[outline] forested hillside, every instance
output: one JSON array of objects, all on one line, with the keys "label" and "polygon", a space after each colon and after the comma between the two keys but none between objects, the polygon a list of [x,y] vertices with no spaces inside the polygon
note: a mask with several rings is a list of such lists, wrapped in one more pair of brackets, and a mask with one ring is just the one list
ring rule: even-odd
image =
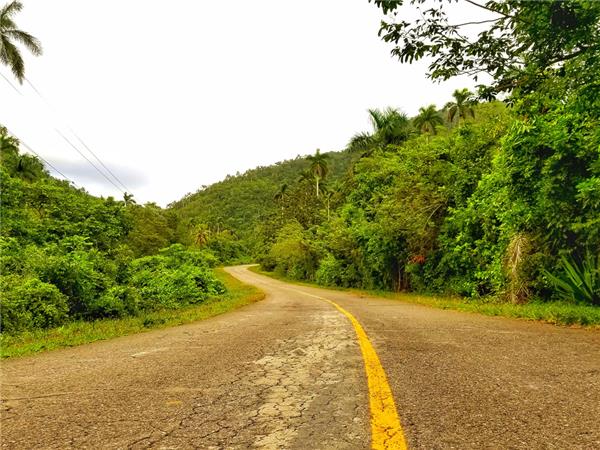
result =
[{"label": "forested hillside", "polygon": [[[293,207],[297,213],[306,216],[310,215],[313,201],[312,195],[300,198],[299,185],[310,181],[313,176],[310,172],[310,161],[299,155],[296,159],[280,162],[272,166],[256,168],[235,176],[228,176],[225,180],[203,188],[169,205],[169,211],[177,217],[176,238],[186,244],[212,249],[222,262],[253,261],[262,248],[264,238],[268,238],[269,230],[275,230],[281,226],[282,210],[293,206],[289,203],[294,200]],[[334,186],[346,173],[350,167],[354,156],[347,153],[332,152],[327,153],[329,172],[326,182],[320,188],[324,190]]]}]

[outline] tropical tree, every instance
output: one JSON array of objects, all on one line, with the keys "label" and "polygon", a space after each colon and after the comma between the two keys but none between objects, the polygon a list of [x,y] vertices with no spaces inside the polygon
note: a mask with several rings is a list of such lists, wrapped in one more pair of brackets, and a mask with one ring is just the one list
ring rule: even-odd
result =
[{"label": "tropical tree", "polygon": [[354,153],[359,153],[366,154],[370,153],[375,145],[374,139],[373,135],[367,132],[361,132],[354,135],[349,142],[346,148],[349,152]]},{"label": "tropical tree", "polygon": [[124,199],[125,206],[136,205],[136,202],[134,198],[133,194],[132,194],[125,192],[123,196],[123,201]]},{"label": "tropical tree", "polygon": [[314,178],[312,173],[311,170],[307,169],[301,171],[297,180],[298,183],[307,182],[307,181],[312,183],[313,179]]},{"label": "tropical tree", "polygon": [[372,133],[359,133],[353,136],[346,148],[351,152],[362,152],[368,154],[376,147],[384,147],[388,145],[400,145],[409,138],[411,131],[411,125],[410,121],[406,115],[397,109],[389,107],[383,110],[373,109],[368,110],[369,116],[373,129]]},{"label": "tropical tree", "polygon": [[410,121],[406,115],[397,109],[387,107],[383,112],[377,109],[369,110],[370,119],[378,140],[385,145],[393,144],[398,145],[407,140],[410,135],[411,130]]},{"label": "tropical tree", "polygon": [[448,102],[445,106],[447,113],[448,122],[453,123],[456,117],[459,126],[461,119],[465,120],[469,116],[474,117],[474,107],[475,101],[472,94],[468,89],[464,88],[465,89],[458,89],[453,92],[454,101]]},{"label": "tropical tree", "polygon": [[419,110],[419,114],[413,119],[413,123],[417,129],[418,129],[423,133],[437,134],[436,127],[438,125],[443,125],[443,120],[439,114],[434,104],[432,104],[426,107],[421,107]]},{"label": "tropical tree", "polygon": [[[592,64],[583,64],[578,67],[579,72],[596,79],[593,65],[600,49],[598,45],[598,25],[600,21],[600,2],[587,0],[548,0],[544,1],[490,0],[483,1],[467,0],[460,11],[465,16],[470,16],[469,8],[487,11],[486,20],[475,22],[467,20],[457,24],[451,18],[451,11],[457,8],[455,0],[439,0],[420,10],[423,0],[368,0],[375,3],[385,15],[379,33],[382,40],[393,45],[392,54],[405,64],[427,58],[429,69],[428,77],[439,81],[462,75],[470,76],[477,84],[482,82],[482,74],[491,75],[491,81],[478,86],[480,96],[489,100],[501,92],[517,92],[522,94],[534,91],[550,77],[561,74],[565,67],[575,60],[588,61]],[[421,11],[421,18],[415,21],[399,20],[397,14],[403,5],[405,16],[411,8],[416,12]],[[482,28],[476,33],[470,33],[472,25],[478,25]]]},{"label": "tropical tree", "polygon": [[42,54],[42,46],[38,39],[28,33],[18,29],[13,19],[14,14],[18,12],[23,8],[23,4],[18,1],[12,1],[4,6],[0,11],[0,61],[10,68],[17,80],[22,84],[24,77],[24,62],[19,49],[15,43],[19,43],[29,50],[33,55],[38,56]]},{"label": "tropical tree", "polygon": [[324,183],[321,187],[322,198],[326,209],[327,219],[328,223],[330,221],[331,215],[331,201],[335,192],[325,184]]},{"label": "tropical tree", "polygon": [[286,183],[282,184],[277,192],[274,196],[274,200],[278,201],[281,205],[282,215],[284,210],[285,200],[287,196],[288,185],[289,184]]},{"label": "tropical tree", "polygon": [[319,185],[322,180],[327,176],[328,172],[328,163],[329,155],[320,153],[320,149],[317,149],[315,154],[307,157],[307,158],[310,163],[310,171],[314,177],[316,188],[316,196],[319,197],[320,191]]},{"label": "tropical tree", "polygon": [[193,233],[194,243],[199,247],[203,247],[208,244],[211,234],[211,232],[208,226],[204,224],[199,224],[194,228]]},{"label": "tropical tree", "polygon": [[33,181],[38,179],[42,177],[45,173],[44,167],[42,163],[37,158],[30,155],[22,155],[18,158],[15,170],[15,175],[25,180],[29,181]]}]

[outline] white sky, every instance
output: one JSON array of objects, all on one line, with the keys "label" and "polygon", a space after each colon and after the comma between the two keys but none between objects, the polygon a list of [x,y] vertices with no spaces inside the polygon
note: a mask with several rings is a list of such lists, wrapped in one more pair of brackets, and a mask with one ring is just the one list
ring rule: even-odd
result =
[{"label": "white sky", "polygon": [[[95,195],[123,196],[55,132],[57,127],[85,152],[70,132],[72,128],[134,194],[138,203],[154,201],[163,206],[200,187],[241,171],[320,150],[342,150],[354,132],[369,130],[367,108],[399,107],[411,116],[422,106],[434,103],[442,107],[456,88],[471,87],[474,83],[461,78],[437,85],[425,77],[425,64],[402,65],[390,56],[391,46],[378,39],[381,11],[366,0],[169,0],[24,0],[24,9],[15,19],[19,27],[41,39],[45,55],[35,58],[24,51],[27,76],[51,106],[42,101],[26,82],[20,87],[4,65],[0,71],[21,90],[21,96],[0,76],[0,122],[75,182]],[[453,6],[457,18],[481,18],[481,12],[464,6]]]}]

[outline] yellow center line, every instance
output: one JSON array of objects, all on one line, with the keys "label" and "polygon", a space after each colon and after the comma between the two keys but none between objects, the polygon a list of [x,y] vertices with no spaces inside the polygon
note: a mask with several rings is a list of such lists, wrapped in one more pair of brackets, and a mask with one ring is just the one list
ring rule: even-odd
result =
[{"label": "yellow center line", "polygon": [[328,302],[348,318],[354,327],[357,336],[364,361],[368,384],[371,416],[371,429],[372,433],[371,446],[373,450],[407,450],[407,446],[391,390],[384,370],[376,352],[362,326],[352,314],[331,300],[294,289],[286,288],[286,289]]}]

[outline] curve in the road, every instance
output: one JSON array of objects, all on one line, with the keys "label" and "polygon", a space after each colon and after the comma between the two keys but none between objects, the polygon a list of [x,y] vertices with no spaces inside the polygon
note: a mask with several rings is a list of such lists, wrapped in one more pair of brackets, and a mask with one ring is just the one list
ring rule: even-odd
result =
[{"label": "curve in the road", "polygon": [[[403,447],[399,436],[395,441],[374,429],[368,405],[376,392],[365,376],[377,381],[372,368],[385,367],[386,388],[382,398],[395,394],[386,404],[393,417],[399,417],[392,403],[398,405],[406,445],[413,449],[455,448],[480,450],[485,448],[538,449],[600,449],[600,334],[592,331],[436,309],[398,301],[314,287],[292,285],[250,272],[245,266],[226,269],[240,281],[261,287],[266,294],[265,300],[204,321],[31,356],[2,361],[0,400],[0,449],[57,448],[149,449],[190,448],[344,450]],[[348,316],[323,299],[333,302],[360,322],[360,327]],[[371,401],[371,413],[380,417],[377,404]]]},{"label": "curve in the road", "polygon": [[373,450],[408,450],[394,400],[385,372],[377,354],[366,333],[358,320],[349,312],[336,303],[326,298],[294,289],[287,289],[301,294],[327,302],[333,306],[350,320],[355,330],[363,358],[367,377],[370,403],[372,440],[371,445]]}]

